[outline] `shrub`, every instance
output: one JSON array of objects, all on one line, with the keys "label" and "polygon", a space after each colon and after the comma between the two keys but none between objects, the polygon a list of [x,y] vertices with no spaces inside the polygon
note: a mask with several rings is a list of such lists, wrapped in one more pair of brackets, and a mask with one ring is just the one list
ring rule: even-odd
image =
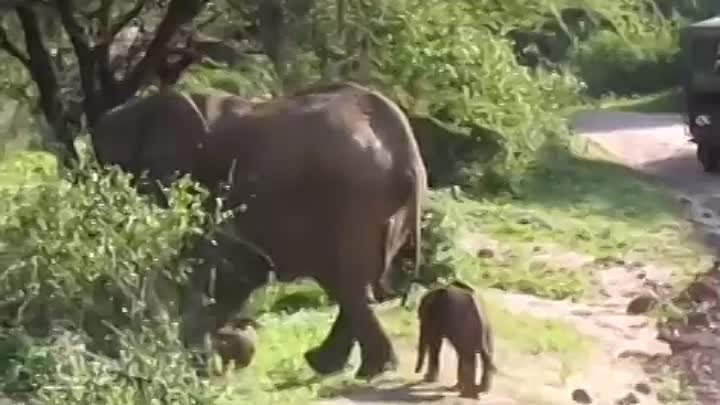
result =
[{"label": "shrub", "polygon": [[207,404],[214,392],[196,378],[186,354],[181,348],[175,326],[162,318],[149,321],[148,310],[175,314],[177,283],[183,280],[189,263],[179,255],[189,238],[204,231],[209,221],[201,206],[207,192],[185,177],[166,189],[168,208],[162,208],[136,193],[130,182],[132,177],[115,168],[104,173],[89,165],[54,179],[47,177],[40,183],[0,189],[0,265],[0,312],[4,326],[0,342],[3,347],[0,369],[6,391],[28,391],[43,403],[111,404],[150,403],[165,394],[172,404]]},{"label": "shrub", "polygon": [[2,340],[6,347],[14,349],[11,359],[5,362],[3,380],[5,393],[31,392],[31,396],[40,403],[51,405],[71,404],[86,405],[112,405],[169,403],[181,405],[204,405],[216,403],[223,393],[222,388],[198,377],[177,338],[175,327],[164,331],[154,328],[143,328],[138,331],[117,331],[119,355],[112,357],[91,350],[92,338],[79,331],[59,329],[46,338],[30,338],[22,332],[6,333]]},{"label": "shrub", "polygon": [[44,325],[56,319],[79,326],[101,320],[130,322],[141,318],[147,305],[146,295],[154,278],[161,277],[177,281],[184,267],[176,259],[188,235],[201,232],[205,217],[201,208],[203,191],[186,178],[167,190],[169,209],[163,209],[136,193],[130,183],[130,176],[115,169],[104,175],[95,170],[85,169],[84,176],[73,184],[68,179],[21,187],[17,190],[0,190],[0,206],[5,214],[0,220],[0,296],[4,297],[3,316],[27,327]]},{"label": "shrub", "polygon": [[625,95],[649,93],[669,88],[679,84],[680,77],[677,38],[676,32],[668,29],[638,34],[632,34],[624,37],[617,33],[609,31],[599,31],[587,41],[580,44],[571,52],[570,63],[578,76],[586,83],[588,94],[592,96],[600,96],[610,93]]}]

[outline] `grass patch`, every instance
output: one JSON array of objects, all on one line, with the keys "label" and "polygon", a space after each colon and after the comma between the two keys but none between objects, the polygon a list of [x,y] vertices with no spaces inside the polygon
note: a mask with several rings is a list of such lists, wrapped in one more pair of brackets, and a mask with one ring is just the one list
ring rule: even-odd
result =
[{"label": "grass patch", "polygon": [[556,242],[571,249],[590,254],[596,257],[615,257],[627,260],[637,260],[662,264],[688,269],[695,269],[706,259],[699,254],[702,246],[690,240],[692,226],[681,219],[678,205],[669,191],[658,183],[625,167],[605,160],[592,150],[581,151],[575,144],[569,153],[550,149],[543,152],[545,156],[527,177],[526,194],[521,203],[516,203],[510,211],[522,209],[543,224],[532,226],[533,238]]},{"label": "grass patch", "polygon": [[57,167],[56,158],[50,153],[39,151],[17,151],[9,154],[0,161],[0,188],[15,188],[21,185],[34,185],[48,180],[57,178]]},{"label": "grass patch", "polygon": [[[541,355],[544,360],[551,359],[555,364],[559,364],[558,377],[562,379],[575,372],[582,370],[596,349],[595,342],[580,333],[571,325],[565,321],[540,319],[527,315],[514,313],[505,308],[497,290],[486,290],[476,285],[476,290],[492,326],[495,342],[496,362],[501,369],[508,369],[504,365],[513,364],[513,368],[532,368]],[[398,307],[381,308],[379,312],[381,320],[392,336],[397,347],[403,346],[411,352],[410,360],[414,361],[417,339],[418,327],[416,319],[416,309],[422,292],[416,292],[411,299],[415,306],[411,312]],[[444,350],[452,350],[448,345]]]},{"label": "grass patch", "polygon": [[[563,321],[538,319],[531,316],[516,314],[506,309],[503,305],[497,291],[487,290],[475,284],[477,294],[480,298],[487,315],[493,328],[493,332],[500,343],[506,350],[531,355],[546,353],[575,359],[579,362],[584,361],[593,347],[592,342],[578,332],[569,324]],[[413,345],[417,336],[416,308],[421,293],[417,292],[413,299],[415,306],[411,312],[397,306],[382,308],[380,312],[383,324],[387,326],[393,337],[401,339],[412,339]]]},{"label": "grass patch", "polygon": [[[227,400],[243,400],[261,404],[290,400],[294,403],[303,404],[315,399],[336,396],[348,391],[371,386],[353,378],[354,369],[358,366],[357,359],[351,361],[344,373],[328,378],[316,377],[304,361],[303,353],[320,342],[328,331],[336,313],[336,308],[323,307],[316,309],[301,309],[290,315],[265,313],[259,319],[263,326],[259,333],[258,352],[252,364],[246,369],[227,376],[225,384],[242,388],[233,388]],[[509,364],[541,356],[551,358],[562,365],[562,372],[569,373],[582,369],[595,347],[593,342],[581,334],[566,322],[555,320],[544,320],[516,314],[505,309],[495,292],[478,289],[488,316],[493,327],[498,364]],[[415,308],[409,311],[391,302],[374,306],[380,320],[389,333],[399,355],[402,367],[414,362],[418,330],[416,306],[422,292],[418,291],[410,298]],[[304,284],[304,292],[312,295],[323,293],[316,285]],[[405,379],[413,379],[414,375],[401,375]]]},{"label": "grass patch", "polygon": [[330,386],[343,384],[347,377],[339,376],[326,379],[317,378],[304,360],[303,353],[321,342],[327,332],[334,317],[334,312],[327,308],[323,310],[302,310],[290,315],[281,315],[268,313],[260,317],[259,321],[263,326],[258,335],[258,344],[256,356],[249,367],[224,377],[228,383],[238,386],[233,394],[227,396],[227,401],[219,402],[228,404],[242,400],[257,404],[294,403],[298,404],[307,403],[319,396],[319,392]]},{"label": "grass patch", "polygon": [[681,91],[679,88],[673,88],[650,94],[628,97],[618,98],[610,96],[604,98],[599,101],[599,106],[603,109],[627,112],[650,113],[680,113],[684,110]]},{"label": "grass patch", "polygon": [[[495,197],[491,199],[456,197],[444,190],[434,191],[430,206],[444,217],[432,228],[445,227],[445,236],[455,241],[452,245],[436,249],[434,260],[465,279],[483,285],[556,299],[570,298],[577,299],[587,292],[591,274],[580,269],[565,269],[556,264],[542,263],[533,259],[541,247],[551,244],[561,250],[588,255],[598,259],[637,261],[669,267],[680,278],[707,267],[710,259],[699,243],[691,239],[692,226],[681,219],[678,208],[671,194],[661,186],[627,168],[607,161],[594,151],[584,151],[574,145],[569,152],[554,148],[541,151],[541,160],[525,174],[521,197]],[[458,242],[466,234],[481,234],[499,242],[504,253],[480,259],[459,249]]]}]

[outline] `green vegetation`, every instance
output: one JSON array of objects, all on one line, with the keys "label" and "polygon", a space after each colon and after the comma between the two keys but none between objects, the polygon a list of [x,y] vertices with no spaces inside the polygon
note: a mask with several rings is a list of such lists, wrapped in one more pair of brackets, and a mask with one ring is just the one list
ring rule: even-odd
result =
[{"label": "green vegetation", "polygon": [[[196,64],[178,86],[195,91],[223,91],[248,97],[265,97],[319,80],[351,78],[381,89],[413,114],[427,114],[445,124],[474,129],[461,136],[480,138],[492,151],[460,165],[448,161],[452,145],[437,141],[432,165],[461,187],[435,188],[429,201],[425,229],[423,276],[430,285],[438,279],[458,277],[474,285],[532,294],[551,299],[579,300],[591,293],[594,262],[580,269],[537,260],[538,250],[551,249],[581,253],[602,260],[657,262],[684,274],[700,268],[703,260],[678,218],[671,197],[660,188],[573,142],[566,126],[566,112],[594,105],[630,111],[675,111],[678,107],[676,80],[677,29],[683,19],[672,17],[666,0],[656,10],[648,0],[502,1],[412,0],[345,2],[344,29],[337,19],[339,1],[318,0],[310,13],[315,34],[297,35],[307,46],[298,45],[284,71],[262,54],[232,68],[219,69]],[[45,152],[26,150],[8,128],[1,142],[9,149],[0,164],[0,286],[2,326],[0,336],[0,379],[6,395],[28,397],[49,404],[157,404],[304,403],[359,383],[344,375],[319,380],[306,365],[302,353],[323,339],[335,310],[313,282],[271,285],[252,298],[261,324],[257,356],[249,368],[206,381],[197,377],[177,339],[175,288],[189,266],[179,255],[188,237],[205,230],[208,221],[199,208],[203,193],[187,179],[168,190],[170,208],[162,209],[136,194],[119,171],[103,174],[88,165],[75,172],[58,172],[55,159]],[[594,345],[567,324],[511,314],[489,293],[486,301],[498,338],[500,356],[512,356],[513,362],[542,353],[573,369],[582,367]],[[415,313],[380,305],[381,318],[401,348],[413,347],[416,334]],[[0,63],[0,94],[19,100],[34,96],[17,65]],[[499,243],[498,251],[482,255],[462,242],[471,235],[482,235]],[[705,15],[707,4],[693,8],[684,3],[681,11],[690,19]],[[344,56],[338,61],[324,55],[339,48]],[[158,285],[159,303],[146,294]],[[357,45],[367,39],[371,46],[361,53]],[[530,64],[527,49],[534,47],[536,61]],[[37,131],[30,121],[18,127]],[[518,49],[521,36],[530,38]]]},{"label": "green vegetation", "polygon": [[637,96],[625,99],[614,97],[607,97],[599,103],[601,107],[607,109],[629,112],[652,113],[679,113],[683,111],[682,101],[679,87],[646,95]]}]

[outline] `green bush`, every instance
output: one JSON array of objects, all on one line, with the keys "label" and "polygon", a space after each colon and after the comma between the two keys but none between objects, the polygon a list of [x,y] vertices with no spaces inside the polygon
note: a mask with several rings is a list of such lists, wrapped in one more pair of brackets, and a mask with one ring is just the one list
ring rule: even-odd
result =
[{"label": "green bush", "polygon": [[674,31],[659,30],[645,35],[634,35],[627,38],[610,31],[599,31],[587,41],[582,43],[571,52],[570,63],[578,76],[586,83],[588,93],[595,97],[613,93],[617,95],[645,94],[667,89],[679,84],[680,76],[677,37]]},{"label": "green bush", "polygon": [[247,98],[263,97],[269,94],[273,94],[277,91],[277,87],[274,83],[275,77],[268,63],[259,62],[250,64],[242,70],[210,68],[203,66],[194,66],[183,77],[178,87],[183,90],[197,92],[219,91]]},{"label": "green bush", "polygon": [[454,123],[467,126],[475,125],[500,134],[501,149],[485,165],[508,176],[521,174],[522,170],[533,158],[533,151],[556,134],[565,124],[558,112],[569,106],[580,103],[581,83],[570,75],[556,72],[534,71],[518,64],[511,41],[494,32],[491,27],[502,24],[498,15],[486,16],[466,2],[404,0],[391,3],[376,28],[377,41],[383,44],[373,57],[377,70],[373,80],[388,94],[409,110],[441,117]]},{"label": "green bush", "polygon": [[203,191],[186,179],[177,183],[167,191],[170,207],[163,209],[137,194],[130,184],[130,177],[113,168],[107,176],[89,168],[74,185],[68,179],[31,186],[24,186],[16,190],[0,190],[0,208],[5,215],[0,220],[0,296],[4,297],[2,317],[28,327],[56,320],[82,325],[95,319],[119,321],[118,316],[129,322],[139,318],[146,308],[145,297],[154,278],[178,279],[183,267],[176,259],[188,235],[201,232],[205,218],[201,208]]},{"label": "green bush", "polygon": [[81,405],[111,405],[171,403],[181,405],[204,405],[216,403],[223,393],[222,388],[198,377],[186,353],[179,343],[176,330],[170,327],[164,331],[153,328],[143,328],[137,331],[117,331],[119,353],[112,357],[91,350],[92,338],[78,331],[59,329],[46,339],[30,338],[22,332],[17,331],[5,334],[0,339],[5,349],[15,349],[9,353],[5,351],[4,373],[2,377],[4,391],[9,394],[30,393],[32,398],[46,405],[76,404]]},{"label": "green bush", "polygon": [[112,404],[149,403],[165,394],[172,404],[208,404],[212,391],[196,378],[188,357],[180,345],[176,329],[166,318],[147,317],[151,314],[176,316],[178,282],[183,280],[189,264],[180,254],[190,237],[205,231],[209,217],[201,208],[207,192],[185,177],[165,190],[169,206],[162,208],[136,193],[130,182],[131,177],[116,168],[104,173],[89,165],[74,172],[41,182],[0,189],[0,248],[0,313],[3,326],[0,342],[0,374],[6,391],[28,391],[43,403]]}]

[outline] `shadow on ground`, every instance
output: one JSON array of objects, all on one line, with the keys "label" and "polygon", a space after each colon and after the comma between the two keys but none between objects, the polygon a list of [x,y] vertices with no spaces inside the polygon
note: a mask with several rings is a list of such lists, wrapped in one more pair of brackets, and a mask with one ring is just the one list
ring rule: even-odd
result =
[{"label": "shadow on ground", "polygon": [[[628,111],[578,111],[570,118],[573,122],[573,128],[591,128],[591,130],[585,130],[586,133],[605,133],[614,131],[641,130],[650,130],[662,128],[678,124],[679,118],[679,114],[675,113],[657,113],[651,114]],[[611,115],[617,119],[606,119]]]},{"label": "shadow on ground", "polygon": [[720,191],[720,175],[710,173],[706,173],[701,170],[697,161],[696,154],[691,151],[667,158],[656,160],[643,165],[642,170],[658,178],[662,182],[676,189],[685,191],[694,194],[712,194]]},{"label": "shadow on ground", "polygon": [[525,192],[524,197],[530,204],[559,209],[581,209],[592,215],[600,215],[615,218],[625,216],[640,221],[645,221],[676,214],[680,208],[669,192],[663,189],[659,180],[649,175],[611,161],[581,157],[572,153],[566,148],[547,143],[538,153],[538,161],[525,175],[522,181],[522,188]]},{"label": "shadow on ground", "polygon": [[[338,392],[326,393],[330,396],[338,395],[355,403],[422,403],[432,401],[439,401],[452,394],[448,388],[441,388],[424,385],[419,382],[406,382],[383,387],[369,387],[350,389]],[[446,395],[440,391],[448,391]],[[337,403],[336,398],[333,402]]]}]

